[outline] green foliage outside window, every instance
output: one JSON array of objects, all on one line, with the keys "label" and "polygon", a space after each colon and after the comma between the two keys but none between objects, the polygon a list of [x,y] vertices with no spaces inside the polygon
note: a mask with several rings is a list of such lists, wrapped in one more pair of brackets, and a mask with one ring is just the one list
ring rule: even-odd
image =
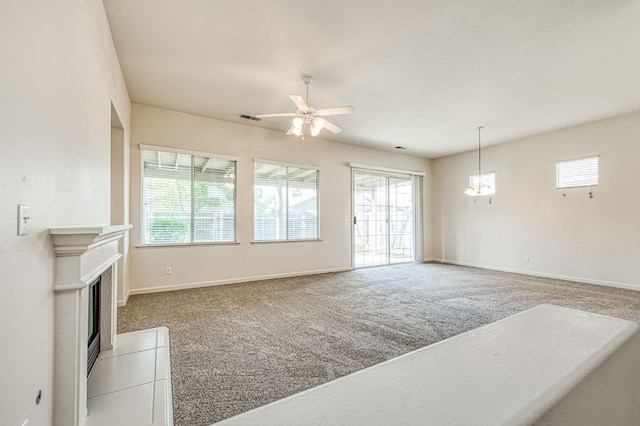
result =
[{"label": "green foliage outside window", "polygon": [[189,239],[189,225],[177,219],[156,219],[152,221],[151,232],[152,243],[156,244],[171,243],[178,243],[187,242]]}]

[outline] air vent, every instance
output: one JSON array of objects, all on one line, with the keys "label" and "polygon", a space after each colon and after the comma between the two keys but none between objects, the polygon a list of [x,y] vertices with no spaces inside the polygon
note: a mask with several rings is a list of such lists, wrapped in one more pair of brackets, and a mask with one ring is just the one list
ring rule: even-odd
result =
[{"label": "air vent", "polygon": [[261,121],[261,118],[256,117],[254,116],[243,114],[241,114],[240,117],[244,119],[255,121]]}]

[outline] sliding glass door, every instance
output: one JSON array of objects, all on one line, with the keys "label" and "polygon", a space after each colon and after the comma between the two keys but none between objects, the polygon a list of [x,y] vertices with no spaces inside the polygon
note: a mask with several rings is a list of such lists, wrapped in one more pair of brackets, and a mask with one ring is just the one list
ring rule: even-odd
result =
[{"label": "sliding glass door", "polygon": [[382,265],[414,261],[414,210],[413,189],[411,176],[390,174],[360,170],[353,170],[353,201],[354,223],[354,267],[360,267]]}]

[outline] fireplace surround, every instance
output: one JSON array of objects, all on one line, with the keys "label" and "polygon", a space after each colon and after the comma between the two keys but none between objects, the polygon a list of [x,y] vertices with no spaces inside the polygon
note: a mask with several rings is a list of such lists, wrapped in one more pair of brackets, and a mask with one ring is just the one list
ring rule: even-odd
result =
[{"label": "fireplace surround", "polygon": [[[100,291],[102,276],[100,276],[88,286],[88,350],[87,375],[89,376],[100,352],[101,347],[100,342]],[[110,268],[104,273],[109,272],[110,274]]]},{"label": "fireplace surround", "polygon": [[89,287],[95,280],[100,279],[99,301],[99,314],[100,346],[102,350],[111,349],[115,343],[117,323],[117,296],[116,292],[117,262],[121,255],[118,251],[118,241],[130,229],[132,225],[100,225],[50,228],[49,233],[52,239],[56,256],[54,289],[55,297],[55,332],[53,400],[53,423],[57,425],[79,426],[84,424],[87,414],[87,359],[88,355]]}]

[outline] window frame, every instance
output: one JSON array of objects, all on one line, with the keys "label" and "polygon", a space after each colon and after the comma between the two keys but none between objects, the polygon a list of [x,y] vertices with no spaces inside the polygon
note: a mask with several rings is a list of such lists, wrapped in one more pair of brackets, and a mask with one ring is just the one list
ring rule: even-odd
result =
[{"label": "window frame", "polygon": [[[192,150],[161,146],[142,144],[138,145],[140,156],[140,181],[139,186],[140,190],[139,199],[139,213],[140,229],[138,235],[138,243],[137,248],[161,247],[185,247],[215,245],[238,245],[238,193],[238,157],[221,154]],[[190,234],[191,242],[170,243],[166,242],[158,243],[143,243],[144,221],[144,151],[158,151],[175,154],[206,157],[215,159],[226,160],[235,162],[235,170],[233,203],[234,215],[233,240],[217,241],[193,241],[193,230]],[[190,212],[192,224],[193,222],[193,212]]]},{"label": "window frame", "polygon": [[[567,189],[576,188],[593,187],[599,185],[599,178],[600,172],[599,161],[600,155],[599,154],[595,155],[591,155],[583,157],[561,160],[556,161],[556,189]],[[560,170],[561,164],[566,164],[573,163],[574,167],[576,166],[580,167],[579,163],[587,161],[587,160],[595,159],[595,183],[591,182],[585,182],[581,184],[560,186]]]},{"label": "window frame", "polygon": [[[253,215],[252,226],[253,231],[251,244],[289,243],[304,242],[322,241],[321,235],[320,216],[320,176],[321,168],[318,166],[289,163],[271,160],[259,159],[255,158],[253,162],[253,186],[252,184],[253,195],[252,199],[253,203],[253,207],[252,211]],[[316,204],[316,238],[306,238],[292,239],[288,237],[285,239],[256,239],[256,228],[255,224],[256,210],[255,198],[256,178],[255,170],[257,164],[265,164],[289,168],[295,168],[309,170],[314,170],[316,173],[315,192]],[[289,206],[288,198],[285,208],[288,216]],[[287,230],[289,226],[288,219],[287,219]],[[287,193],[288,189],[288,177],[287,179]]]}]

